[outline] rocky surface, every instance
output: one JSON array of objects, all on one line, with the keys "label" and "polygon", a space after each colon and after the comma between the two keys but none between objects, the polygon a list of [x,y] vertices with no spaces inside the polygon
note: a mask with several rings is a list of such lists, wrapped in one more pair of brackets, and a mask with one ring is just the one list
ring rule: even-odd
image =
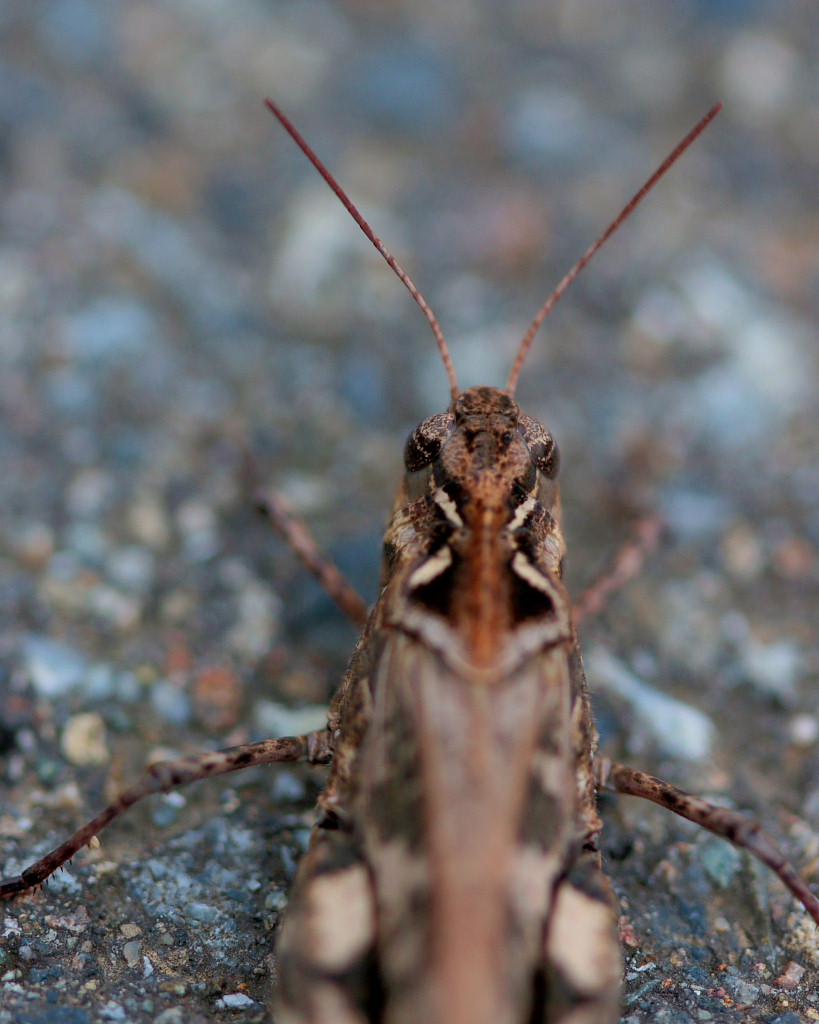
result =
[{"label": "rocky surface", "polygon": [[[368,4],[6,0],[0,8],[0,603],[0,863],[9,875],[49,849],[154,758],[299,729],[319,720],[355,635],[252,509],[254,488],[268,482],[285,491],[367,597],[375,595],[379,538],[409,427],[447,402],[446,382],[422,316],[260,103],[269,93],[286,107],[420,284],[450,339],[462,383],[503,383],[519,336],[550,288],[677,140],[719,98],[727,104],[720,118],[591,266],[545,325],[519,386],[519,400],[560,438],[571,588],[580,592],[641,515],[658,511],[669,525],[662,550],[582,633],[607,753],[760,817],[811,881],[819,882],[819,718],[816,703],[819,574],[817,344],[819,232],[815,7],[809,0],[781,2]],[[1,908],[0,1024],[265,1020],[273,931],[307,832],[320,772],[259,771],[151,801],[118,823],[43,892]],[[776,883],[745,856],[670,815],[626,799],[605,802],[607,862],[623,904],[627,1023],[819,1021],[816,930]]]}]

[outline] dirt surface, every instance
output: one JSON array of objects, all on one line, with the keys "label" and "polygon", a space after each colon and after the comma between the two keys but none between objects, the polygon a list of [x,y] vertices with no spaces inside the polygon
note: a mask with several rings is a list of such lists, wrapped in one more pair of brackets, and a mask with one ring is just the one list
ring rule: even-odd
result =
[{"label": "dirt surface", "polygon": [[[446,381],[421,314],[261,104],[266,94],[282,102],[416,279],[448,333],[462,384],[502,384],[521,334],[550,289],[677,140],[720,98],[726,110],[575,285],[543,328],[517,395],[559,437],[572,592],[592,581],[641,515],[660,513],[668,528],[643,574],[582,630],[605,752],[760,817],[812,883],[819,884],[819,719],[816,702],[819,583],[819,418],[816,325],[819,314],[819,40],[812,1],[650,3],[185,3],[7,0],[0,7],[0,602],[0,865],[11,875],[56,844],[155,757],[287,732],[319,721],[356,635],[252,510],[255,487],[274,483],[307,516],[319,538],[370,600],[376,591],[379,539],[409,428],[447,403]],[[155,799],[130,813],[43,892],[1,908],[0,1024],[265,1020],[273,933],[307,831],[321,772],[271,769]],[[627,799],[605,802],[607,864],[623,903],[628,1023],[819,1021],[816,931],[767,871],[685,822]]]}]

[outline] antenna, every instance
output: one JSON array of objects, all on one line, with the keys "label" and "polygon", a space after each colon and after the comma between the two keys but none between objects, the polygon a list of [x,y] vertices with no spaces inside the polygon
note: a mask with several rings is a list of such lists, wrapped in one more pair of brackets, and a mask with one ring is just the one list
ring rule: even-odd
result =
[{"label": "antenna", "polygon": [[571,284],[595,254],[629,216],[646,195],[682,154],[704,130],[722,109],[723,103],[717,103],[671,152],[599,237],[586,251],[558,284],[537,313],[521,342],[506,385],[506,391],[513,398],[523,365],[531,348],[535,336],[543,321]]},{"label": "antenna", "polygon": [[264,102],[339,199],[363,232],[408,290],[428,321],[436,340],[448,379],[452,400],[458,396],[459,389],[452,359],[441,328],[431,308],[413,281],[375,233],[344,190],[329,170],[315,153],[292,122],[273,101],[268,98]]}]

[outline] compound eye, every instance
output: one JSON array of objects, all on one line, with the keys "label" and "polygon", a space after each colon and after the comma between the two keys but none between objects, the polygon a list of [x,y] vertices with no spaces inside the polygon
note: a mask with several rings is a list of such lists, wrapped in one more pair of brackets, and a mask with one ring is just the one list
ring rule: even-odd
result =
[{"label": "compound eye", "polygon": [[556,478],[560,462],[558,446],[553,437],[540,423],[528,416],[521,416],[519,428],[530,453],[533,463],[541,474],[550,480]]},{"label": "compound eye", "polygon": [[404,451],[404,459],[406,470],[411,473],[417,472],[432,464],[438,457],[451,427],[452,421],[452,413],[441,413],[422,422],[411,434],[406,443]]},{"label": "compound eye", "polygon": [[541,473],[549,479],[555,479],[559,470],[560,456],[557,444],[551,436],[547,435],[547,440],[537,442],[530,447],[530,453],[534,464]]}]

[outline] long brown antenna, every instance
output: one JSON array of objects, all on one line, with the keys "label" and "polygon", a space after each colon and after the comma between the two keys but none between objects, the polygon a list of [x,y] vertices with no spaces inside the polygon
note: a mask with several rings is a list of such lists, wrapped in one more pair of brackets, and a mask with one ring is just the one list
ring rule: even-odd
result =
[{"label": "long brown antenna", "polygon": [[645,196],[716,116],[722,108],[723,104],[718,102],[673,150],[599,237],[587,250],[558,284],[538,312],[525,334],[518,351],[507,382],[506,391],[513,397],[523,365],[527,357],[535,336],[543,321],[570,285],[602,246],[629,216]]},{"label": "long brown antenna", "polygon": [[441,328],[431,308],[420,291],[409,276],[375,233],[344,190],[329,170],[315,153],[292,122],[273,101],[267,98],[265,104],[281,124],[336,195],[366,236],[403,283],[421,309],[431,328],[436,340],[448,379],[452,398],[455,399],[460,394],[453,363]]}]

